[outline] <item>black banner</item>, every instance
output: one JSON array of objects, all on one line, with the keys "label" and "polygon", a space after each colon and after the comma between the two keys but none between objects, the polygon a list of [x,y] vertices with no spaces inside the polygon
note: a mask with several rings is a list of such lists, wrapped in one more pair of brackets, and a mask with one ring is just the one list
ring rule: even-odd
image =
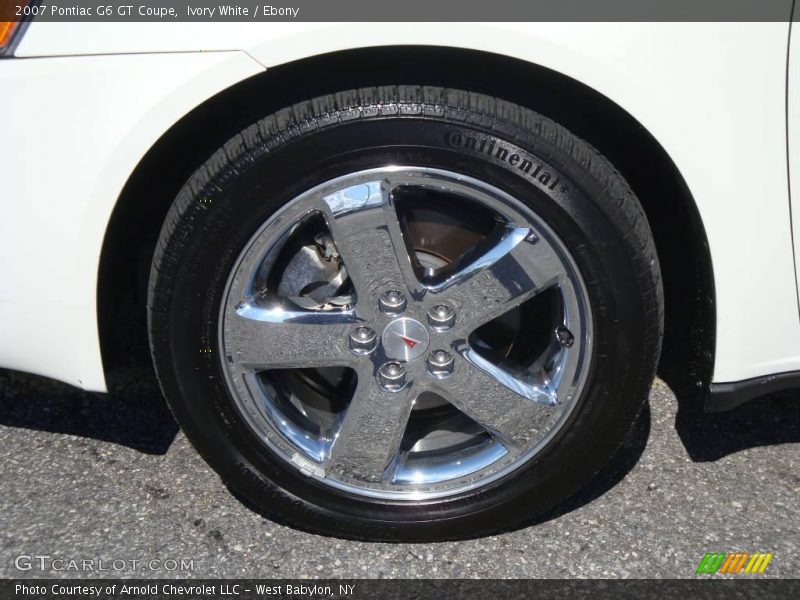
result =
[{"label": "black banner", "polygon": [[84,579],[66,580],[0,580],[0,598],[69,600],[94,598],[103,600],[144,599],[159,600],[228,598],[232,600],[296,599],[313,600],[341,599],[352,600],[444,600],[448,599],[513,600],[540,597],[550,600],[611,598],[621,600],[655,597],[662,599],[711,598],[729,599],[752,598],[795,598],[800,596],[800,580],[719,579],[706,578],[695,580],[406,580],[101,580]]},{"label": "black banner", "polygon": [[71,22],[265,22],[273,21],[368,22],[374,21],[425,22],[580,21],[788,21],[791,17],[793,0],[449,0],[404,0],[400,2],[385,2],[372,0],[37,0],[0,0],[0,21],[17,21],[33,18],[44,21]]}]

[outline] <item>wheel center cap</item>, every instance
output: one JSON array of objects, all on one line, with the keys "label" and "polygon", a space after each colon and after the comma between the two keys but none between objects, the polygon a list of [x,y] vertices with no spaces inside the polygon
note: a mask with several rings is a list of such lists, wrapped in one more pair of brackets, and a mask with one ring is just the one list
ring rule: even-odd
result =
[{"label": "wheel center cap", "polygon": [[382,334],[382,344],[386,355],[390,358],[401,361],[410,361],[423,355],[427,350],[429,343],[429,335],[426,327],[416,320],[408,318],[398,318],[387,325]]}]

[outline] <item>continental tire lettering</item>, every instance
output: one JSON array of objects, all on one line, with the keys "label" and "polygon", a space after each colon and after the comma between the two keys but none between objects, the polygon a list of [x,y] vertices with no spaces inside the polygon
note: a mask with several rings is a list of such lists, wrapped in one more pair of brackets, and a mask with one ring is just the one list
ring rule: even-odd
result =
[{"label": "continental tire lettering", "polygon": [[446,134],[446,144],[450,147],[477,153],[493,159],[498,162],[505,163],[542,188],[563,193],[569,192],[569,187],[558,175],[551,172],[548,166],[532,157],[526,159],[524,151],[502,141],[470,132],[469,133],[453,130]]}]

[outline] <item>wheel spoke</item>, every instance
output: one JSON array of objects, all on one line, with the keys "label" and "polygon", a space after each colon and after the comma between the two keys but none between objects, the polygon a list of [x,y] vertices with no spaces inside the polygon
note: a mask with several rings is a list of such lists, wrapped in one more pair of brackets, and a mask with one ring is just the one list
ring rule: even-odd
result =
[{"label": "wheel spoke", "polygon": [[243,303],[225,322],[226,337],[236,343],[228,350],[231,354],[229,360],[245,369],[322,367],[351,364],[354,358],[348,347],[348,336],[354,325],[352,311],[335,312],[301,311],[286,310],[279,306],[267,308]]},{"label": "wheel spoke", "polygon": [[413,290],[418,285],[405,243],[401,226],[391,198],[391,184],[382,180],[352,186],[323,198],[322,209],[326,216],[334,242],[344,261],[345,266],[358,295],[362,297],[374,297],[384,290]]},{"label": "wheel spoke", "polygon": [[386,480],[389,476],[388,469],[397,455],[410,413],[414,390],[410,387],[394,393],[381,390],[371,373],[367,372],[359,378],[354,396],[347,410],[333,446],[327,469],[341,477],[376,483]]},{"label": "wheel spoke", "polygon": [[438,300],[447,299],[457,306],[459,317],[456,327],[466,336],[479,326],[507,312],[564,278],[563,264],[549,245],[540,241],[531,244],[531,229],[519,227],[507,227],[489,247],[474,251],[465,256],[456,272],[444,281],[428,289]]},{"label": "wheel spoke", "polygon": [[508,374],[470,350],[465,349],[456,364],[454,372],[437,392],[468,416],[498,436],[506,446],[521,448],[540,435],[552,413],[549,408],[558,405],[557,396],[545,381],[523,376],[517,377]]}]

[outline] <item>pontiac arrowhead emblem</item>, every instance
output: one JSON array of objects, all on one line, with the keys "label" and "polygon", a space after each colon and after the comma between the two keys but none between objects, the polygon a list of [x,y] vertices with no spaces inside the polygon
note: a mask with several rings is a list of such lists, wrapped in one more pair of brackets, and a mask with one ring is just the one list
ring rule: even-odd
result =
[{"label": "pontiac arrowhead emblem", "polygon": [[410,318],[397,318],[386,326],[381,338],[383,347],[388,358],[401,361],[408,361],[416,359],[424,355],[429,343],[429,335],[427,329],[420,322]]},{"label": "pontiac arrowhead emblem", "polygon": [[420,341],[402,335],[398,333],[397,335],[402,339],[402,340],[409,348],[414,349],[414,348]]}]

